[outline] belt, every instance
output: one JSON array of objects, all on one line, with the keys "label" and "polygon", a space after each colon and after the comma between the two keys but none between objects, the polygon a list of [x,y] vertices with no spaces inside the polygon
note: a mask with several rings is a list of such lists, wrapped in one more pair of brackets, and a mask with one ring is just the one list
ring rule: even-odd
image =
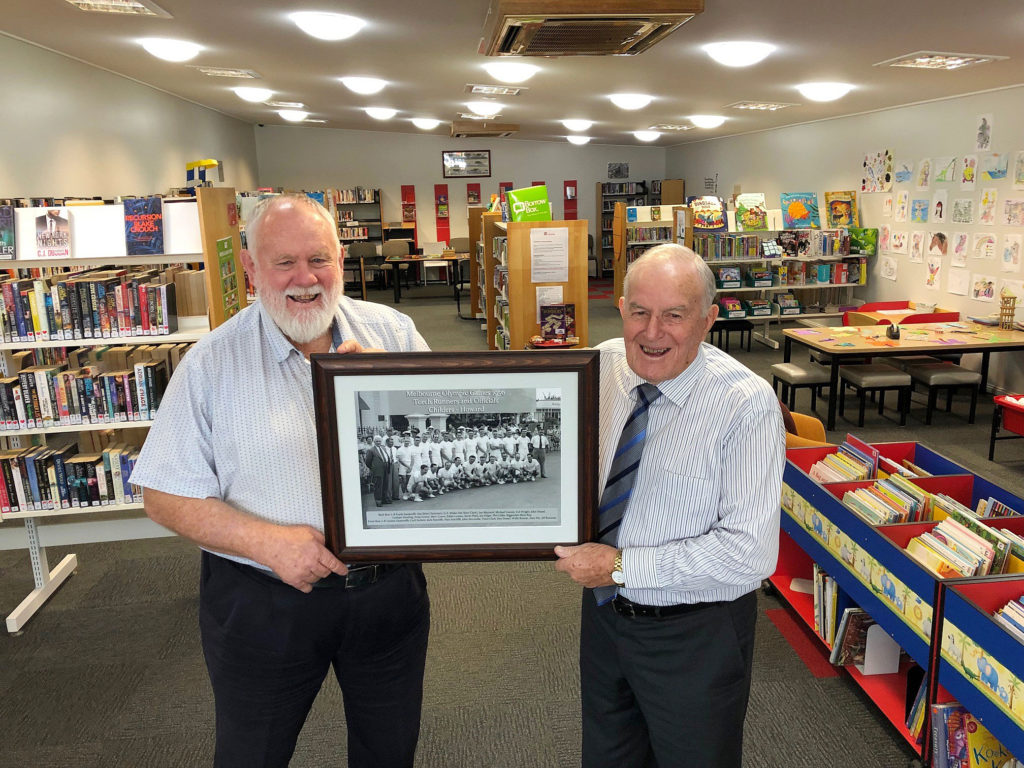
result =
[{"label": "belt", "polygon": [[616,595],[611,604],[616,613],[622,616],[630,618],[661,618],[695,612],[719,604],[718,602],[708,602],[659,606],[637,604],[620,595]]},{"label": "belt", "polygon": [[347,589],[353,589],[371,585],[382,579],[387,575],[401,568],[403,564],[393,563],[375,564],[377,563],[350,567],[346,576],[333,573],[312,584],[313,588],[330,588],[341,587]]}]

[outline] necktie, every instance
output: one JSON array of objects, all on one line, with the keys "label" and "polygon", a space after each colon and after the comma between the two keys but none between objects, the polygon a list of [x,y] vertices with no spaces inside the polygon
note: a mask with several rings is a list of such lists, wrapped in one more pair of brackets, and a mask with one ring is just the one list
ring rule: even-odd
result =
[{"label": "necktie", "polygon": [[[623,516],[628,506],[644,446],[650,405],[663,393],[655,386],[645,383],[636,387],[637,403],[624,426],[618,443],[609,474],[599,505],[599,527],[598,542],[615,546]],[[610,586],[595,588],[594,593],[599,604],[603,604],[613,598],[617,588]]]}]

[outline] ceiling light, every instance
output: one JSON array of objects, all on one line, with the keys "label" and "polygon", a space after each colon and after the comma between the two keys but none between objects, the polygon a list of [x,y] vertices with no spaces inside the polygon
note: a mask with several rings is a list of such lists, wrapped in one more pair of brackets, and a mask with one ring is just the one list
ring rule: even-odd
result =
[{"label": "ceiling light", "polygon": [[392,108],[378,107],[367,107],[364,110],[369,116],[377,120],[387,120],[395,116],[397,110]]},{"label": "ceiling light", "polygon": [[440,120],[429,118],[412,118],[411,122],[418,128],[422,130],[431,130],[435,128],[440,124]]},{"label": "ceiling light", "polygon": [[497,115],[504,106],[500,104],[492,101],[472,101],[465,104],[473,113],[486,117]]},{"label": "ceiling light", "polygon": [[308,118],[303,122],[312,123],[317,123],[322,124],[327,123],[327,119],[320,119]]},{"label": "ceiling light", "polygon": [[725,122],[725,117],[714,115],[691,115],[688,119],[696,126],[699,128],[709,129],[718,127]]},{"label": "ceiling light", "polygon": [[162,17],[163,18],[173,18],[169,13],[148,0],[66,0],[80,10],[87,11],[137,15]]},{"label": "ceiling light", "polygon": [[930,69],[954,70],[1008,58],[1004,56],[946,53],[930,51],[919,51],[875,64],[874,66],[885,66]]},{"label": "ceiling light", "polygon": [[305,111],[288,109],[279,109],[278,114],[285,120],[291,122],[302,122],[308,117],[309,113]]},{"label": "ceiling light", "polygon": [[255,71],[246,69],[232,68],[214,67],[199,65],[186,65],[192,68],[197,69],[203,74],[208,76],[244,79],[259,79],[262,77]]},{"label": "ceiling light", "polygon": [[726,105],[726,108],[731,108],[747,110],[762,111],[775,111],[789,107],[798,106],[799,104],[774,102],[744,101],[739,101]]},{"label": "ceiling light", "polygon": [[535,65],[508,61],[498,61],[500,62],[489,63],[484,65],[484,69],[495,79],[504,83],[519,83],[527,81],[541,69]]},{"label": "ceiling light", "polygon": [[335,41],[350,38],[359,32],[367,24],[363,20],[349,15],[325,12],[297,12],[289,15],[290,20],[306,33],[321,40]]},{"label": "ceiling light", "polygon": [[523,91],[528,90],[527,88],[519,86],[495,85],[473,84],[467,84],[465,88],[465,92],[470,94],[488,96],[517,96]]},{"label": "ceiling light", "polygon": [[378,78],[354,76],[340,78],[340,81],[350,90],[356,93],[366,95],[378,93],[387,85],[387,81]]},{"label": "ceiling light", "polygon": [[274,101],[267,101],[266,105],[274,108],[293,109],[302,109],[305,105],[300,102]]},{"label": "ceiling light", "polygon": [[462,119],[483,121],[496,119],[502,116],[499,114],[487,116],[472,113],[461,112],[457,115]]},{"label": "ceiling light", "polygon": [[183,62],[193,58],[203,49],[198,44],[186,41],[163,38],[144,38],[139,41],[146,51],[158,58],[172,62]]},{"label": "ceiling light", "polygon": [[733,67],[744,67],[753,65],[763,60],[775,50],[775,46],[767,43],[743,41],[733,41],[729,42],[712,43],[702,46],[704,51],[715,61],[723,65]]},{"label": "ceiling light", "polygon": [[652,130],[665,132],[666,131],[685,131],[694,129],[694,125],[690,124],[658,124],[648,127]]},{"label": "ceiling light", "polygon": [[586,131],[593,125],[593,121],[581,119],[565,119],[561,121],[565,128],[571,131],[578,132]]},{"label": "ceiling light", "polygon": [[615,105],[622,109],[629,110],[636,110],[644,108],[653,100],[652,96],[646,94],[632,93],[618,93],[613,94],[608,97]]},{"label": "ceiling light", "polygon": [[584,145],[588,143],[591,139],[591,137],[584,135],[568,135],[566,137],[569,142],[575,145]]},{"label": "ceiling light", "polygon": [[815,101],[824,102],[836,100],[846,95],[853,87],[852,85],[836,82],[814,82],[797,85],[797,88],[805,98]]},{"label": "ceiling light", "polygon": [[633,132],[633,134],[639,141],[646,142],[654,141],[660,137],[660,132],[652,130],[638,130]]},{"label": "ceiling light", "polygon": [[259,103],[268,101],[274,92],[266,88],[250,87],[237,87],[232,89],[240,98],[248,102]]}]

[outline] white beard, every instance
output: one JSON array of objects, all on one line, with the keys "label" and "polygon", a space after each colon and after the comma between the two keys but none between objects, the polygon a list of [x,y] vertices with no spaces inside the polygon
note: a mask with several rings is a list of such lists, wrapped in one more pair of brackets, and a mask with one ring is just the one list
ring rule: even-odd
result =
[{"label": "white beard", "polygon": [[[260,298],[270,316],[285,336],[298,345],[310,343],[330,330],[341,294],[341,281],[335,283],[333,288],[328,292],[320,285],[315,285],[309,288],[287,288],[283,292],[266,290],[259,293]],[[308,306],[289,301],[286,296],[319,294],[322,298]]]}]

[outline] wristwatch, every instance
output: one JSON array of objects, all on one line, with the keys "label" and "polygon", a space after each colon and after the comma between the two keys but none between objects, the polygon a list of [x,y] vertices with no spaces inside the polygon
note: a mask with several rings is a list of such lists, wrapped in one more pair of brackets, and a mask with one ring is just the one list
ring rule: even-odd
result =
[{"label": "wristwatch", "polygon": [[618,586],[625,586],[625,577],[623,569],[623,562],[622,551],[620,548],[616,553],[613,564],[613,568],[610,575],[613,582]]}]

